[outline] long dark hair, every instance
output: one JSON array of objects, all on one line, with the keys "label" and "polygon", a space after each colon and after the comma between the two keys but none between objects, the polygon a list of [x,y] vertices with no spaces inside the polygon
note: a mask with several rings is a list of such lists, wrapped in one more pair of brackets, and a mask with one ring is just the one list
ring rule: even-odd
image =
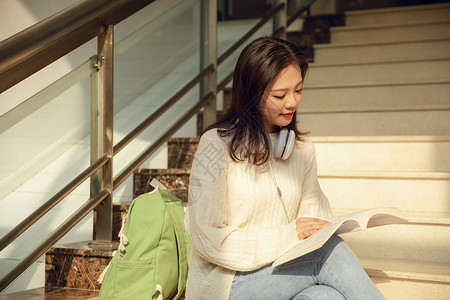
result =
[{"label": "long dark hair", "polygon": [[[232,136],[229,146],[229,155],[235,161],[242,161],[246,160],[250,163],[256,165],[262,165],[271,157],[270,139],[264,126],[259,106],[262,97],[267,85],[285,68],[293,64],[299,66],[304,81],[308,67],[305,55],[294,45],[287,41],[274,37],[263,37],[255,40],[245,47],[239,57],[234,71],[233,80],[231,106],[220,120],[206,129],[218,128],[219,134],[223,137]],[[297,127],[296,111],[294,113],[292,121],[286,128],[293,130],[298,141],[307,133],[300,132]]]}]

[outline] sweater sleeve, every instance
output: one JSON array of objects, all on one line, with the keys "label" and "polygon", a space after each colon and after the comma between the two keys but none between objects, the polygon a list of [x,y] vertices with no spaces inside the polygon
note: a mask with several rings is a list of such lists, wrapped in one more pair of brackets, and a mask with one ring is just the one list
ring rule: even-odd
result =
[{"label": "sweater sleeve", "polygon": [[298,241],[295,228],[295,221],[273,228],[266,228],[262,226],[247,228],[240,228],[229,224],[228,214],[233,212],[228,211],[227,188],[228,165],[233,162],[228,154],[226,143],[219,138],[215,130],[202,135],[194,160],[190,177],[188,210],[186,220],[186,228],[190,235],[193,246],[200,256],[212,263],[228,269],[239,271],[250,271],[266,265],[272,262],[282,254],[295,245]]},{"label": "sweater sleeve", "polygon": [[318,181],[316,155],[314,146],[311,141],[306,141],[304,144],[305,166],[306,164],[304,178],[302,183],[302,193],[298,217],[313,217],[323,219],[328,219],[332,217],[332,213],[329,202],[322,190]]}]

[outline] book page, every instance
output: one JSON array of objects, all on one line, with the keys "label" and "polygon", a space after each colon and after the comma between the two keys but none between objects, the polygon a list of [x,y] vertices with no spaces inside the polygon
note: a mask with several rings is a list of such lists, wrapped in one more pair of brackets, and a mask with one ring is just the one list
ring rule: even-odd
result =
[{"label": "book page", "polygon": [[332,235],[357,231],[365,229],[369,227],[373,227],[390,224],[407,222],[407,221],[399,210],[390,208],[375,208],[360,211],[335,217],[328,220],[333,223],[331,225],[320,230],[313,235],[301,241],[300,240],[298,245],[288,251],[277,259],[273,264],[274,267],[311,252],[323,246]]}]

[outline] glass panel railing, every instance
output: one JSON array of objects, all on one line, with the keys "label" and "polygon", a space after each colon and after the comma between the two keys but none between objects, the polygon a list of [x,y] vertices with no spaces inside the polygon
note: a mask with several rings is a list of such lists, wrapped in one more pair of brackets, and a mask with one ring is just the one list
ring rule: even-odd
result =
[{"label": "glass panel railing", "polygon": [[[232,45],[249,31],[254,26],[262,19],[247,19],[249,20],[228,21],[218,22],[218,57],[222,54]],[[273,22],[268,21],[245,42],[218,66],[217,81],[219,84],[223,80],[233,71],[240,53],[249,42],[259,37],[273,34]]]},{"label": "glass panel railing", "polygon": [[[19,187],[75,144],[79,143],[89,132],[90,108],[90,86],[89,82],[90,68],[90,62],[88,61],[2,116],[0,118],[0,199]],[[88,143],[85,147],[89,147]]]},{"label": "glass panel railing", "polygon": [[304,6],[308,1],[309,0],[290,0],[289,2],[288,0],[287,13],[287,17],[288,19],[292,16]]},{"label": "glass panel railing", "polygon": [[[200,0],[187,0],[181,2],[174,7],[117,44],[115,50],[115,103],[114,144],[119,143],[121,139],[160,107],[172,96],[200,72]],[[184,96],[182,104],[178,103],[166,111],[160,119],[151,125],[114,157],[114,172],[115,176],[146,148],[155,141],[163,129],[168,128],[175,122],[175,116],[180,113],[180,108],[186,110],[189,105],[198,101],[198,87],[194,87],[189,96]],[[114,202],[126,202],[131,201],[132,194],[131,176],[126,182],[114,191]],[[167,168],[167,155],[163,146],[153,157],[158,156],[158,159],[148,160],[142,167]],[[195,128],[193,119],[183,130],[186,134],[186,128]],[[197,133],[192,129],[188,136]]]},{"label": "glass panel railing", "polygon": [[[90,128],[90,83],[91,65],[88,61],[10,111],[0,117],[0,236],[3,236],[42,205],[76,176],[89,166],[90,150],[89,136]],[[2,277],[56,228],[75,210],[89,198],[89,182],[86,182],[63,200],[51,211],[0,252],[0,277]],[[92,238],[92,212],[86,219],[77,225],[70,237],[72,239],[83,240]],[[39,269],[45,263],[41,257],[32,269]]]}]

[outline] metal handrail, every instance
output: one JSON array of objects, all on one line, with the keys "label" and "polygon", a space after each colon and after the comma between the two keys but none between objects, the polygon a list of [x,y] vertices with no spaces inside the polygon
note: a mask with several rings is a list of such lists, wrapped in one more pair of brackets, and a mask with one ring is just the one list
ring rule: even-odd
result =
[{"label": "metal handrail", "polygon": [[159,137],[157,141],[152,144],[146,149],[141,154],[141,155],[132,162],[114,178],[113,189],[117,188],[125,179],[129,176],[147,159],[161,146],[187,121],[193,116],[209,101],[215,96],[214,93],[210,92],[204,97],[193,107],[188,111],[170,128],[164,132],[164,134]]},{"label": "metal handrail", "polygon": [[109,195],[110,191],[103,190],[98,193],[97,196],[89,200],[85,203],[76,211],[63,223],[49,236],[43,241],[15,267],[4,276],[0,281],[0,291],[2,291],[8,287],[14,280],[49,249],[49,245],[53,245],[59,240],[90,212],[97,206]]},{"label": "metal handrail", "polygon": [[[256,24],[242,37],[219,57],[217,62],[218,66],[227,58],[237,49],[250,37],[277,13],[284,8],[284,4],[282,3],[266,13],[260,21]],[[278,28],[273,34],[274,36],[278,36],[281,32],[285,31],[286,27],[292,24],[296,19],[306,11],[308,11],[315,0],[308,0],[308,2],[304,5],[287,20],[287,26],[283,27]],[[217,86],[217,93],[225,89],[227,84],[232,80],[233,76],[233,72],[230,72]],[[292,0],[287,1],[291,2]]]},{"label": "metal handrail", "polygon": [[83,0],[52,16],[8,38],[0,43],[0,94],[4,91],[46,66],[97,36],[105,26],[114,25],[156,0]]},{"label": "metal handrail", "polygon": [[10,231],[6,235],[0,239],[0,252],[5,248],[14,240],[43,216],[74,190],[86,180],[106,164],[111,158],[105,155],[104,155],[91,165],[87,168],[59,191],[20,223]]},{"label": "metal handrail", "polygon": [[308,15],[309,14],[309,10],[311,6],[315,1],[316,0],[307,0],[309,1],[296,12],[287,20],[287,26],[288,26],[293,23],[296,19],[306,11],[308,11]]},{"label": "metal handrail", "polygon": [[273,17],[277,13],[285,7],[285,3],[282,3],[277,6],[266,13],[258,23],[254,25],[251,29],[236,42],[221,55],[217,60],[217,64],[219,65],[227,58],[237,49],[250,37],[259,29]]},{"label": "metal handrail", "polygon": [[134,129],[120,141],[115,145],[113,151],[114,155],[115,155],[135,138],[143,131],[149,126],[160,116],[171,107],[197,84],[206,76],[214,70],[214,65],[210,65],[202,71],[182,88],[178,92],[162,105],[153,113],[143,121]]}]

